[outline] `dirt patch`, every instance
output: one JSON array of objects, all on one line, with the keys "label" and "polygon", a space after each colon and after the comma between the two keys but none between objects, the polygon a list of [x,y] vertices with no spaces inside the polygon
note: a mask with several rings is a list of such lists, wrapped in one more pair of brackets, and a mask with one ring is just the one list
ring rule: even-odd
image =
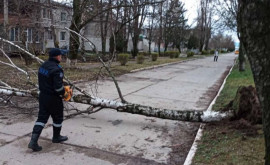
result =
[{"label": "dirt patch", "polygon": [[[170,154],[170,158],[167,164],[173,165],[177,165],[184,164],[184,162],[192,145],[198,130],[200,124],[198,123],[192,123],[186,122],[186,126],[184,128],[183,125],[178,124],[178,127],[175,128],[173,137],[172,138],[172,145],[169,147],[173,150],[172,151]],[[181,132],[178,130],[182,130]]]},{"label": "dirt patch", "polygon": [[122,120],[116,120],[112,121],[107,121],[113,124],[112,125],[116,126],[122,123],[124,121]]},{"label": "dirt patch", "polygon": [[206,125],[205,129],[212,130],[214,130],[218,128],[219,133],[224,135],[228,134],[233,131],[237,131],[241,133],[244,139],[245,136],[251,137],[255,137],[254,136],[258,135],[258,130],[262,129],[261,128],[261,125],[251,125],[249,121],[245,120],[246,119],[234,120],[227,119],[225,120],[220,121],[216,122],[213,122]]},{"label": "dirt patch", "polygon": [[261,124],[262,122],[262,114],[259,101],[256,90],[253,86],[247,86],[249,87],[241,86],[243,87],[239,87],[235,97],[233,101],[229,102],[231,103],[223,110],[233,110],[234,114],[234,117],[231,119],[236,120],[243,119],[249,122],[251,123],[249,124]]},{"label": "dirt patch", "polygon": [[148,164],[155,165],[166,165],[163,163],[158,163],[154,161],[145,159],[140,157],[122,155],[111,152],[106,151],[95,148],[89,148],[78,146],[77,145],[74,151],[78,153],[82,153],[90,157],[91,157],[107,161],[109,161],[114,164],[120,164],[122,163],[128,165],[150,165]]},{"label": "dirt patch", "polygon": [[219,90],[221,87],[224,81],[224,80],[229,73],[232,66],[227,66],[226,70],[221,76],[215,83],[212,87],[208,88],[208,89],[199,100],[196,104],[198,104],[195,106],[200,107],[208,107],[212,101],[216,96],[218,94]]},{"label": "dirt patch", "polygon": [[8,103],[0,102],[0,110],[1,108],[0,115],[0,123],[2,123],[6,125],[23,122],[29,122],[33,120],[36,115],[37,117],[38,109],[38,103],[36,99],[25,97],[13,97],[9,100],[12,101]]}]

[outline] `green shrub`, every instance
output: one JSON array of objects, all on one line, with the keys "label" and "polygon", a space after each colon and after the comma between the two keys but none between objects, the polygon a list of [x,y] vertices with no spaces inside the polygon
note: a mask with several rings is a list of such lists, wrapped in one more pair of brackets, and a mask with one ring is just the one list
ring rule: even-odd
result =
[{"label": "green shrub", "polygon": [[215,52],[215,50],[210,50],[210,54],[214,54]]},{"label": "green shrub", "polygon": [[226,53],[226,51],[225,50],[221,50],[221,53]]},{"label": "green shrub", "polygon": [[126,63],[127,63],[129,58],[129,54],[118,54],[117,59],[120,63],[123,67]]},{"label": "green shrub", "polygon": [[208,55],[210,53],[206,50],[203,50],[202,53],[202,55]]},{"label": "green shrub", "polygon": [[157,61],[158,55],[158,53],[151,53],[151,60],[153,61]]},{"label": "green shrub", "polygon": [[137,56],[137,64],[143,64],[144,60],[144,55],[140,54],[138,55]]},{"label": "green shrub", "polygon": [[191,57],[194,56],[194,52],[187,52],[187,57]]},{"label": "green shrub", "polygon": [[168,52],[164,52],[164,56],[166,57],[175,58],[179,57],[179,52],[177,51],[166,51]]}]

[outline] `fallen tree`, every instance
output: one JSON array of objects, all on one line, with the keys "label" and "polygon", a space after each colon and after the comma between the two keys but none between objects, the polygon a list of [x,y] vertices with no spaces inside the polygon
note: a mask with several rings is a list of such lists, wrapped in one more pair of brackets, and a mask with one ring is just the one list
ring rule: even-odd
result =
[{"label": "fallen tree", "polygon": [[[102,98],[95,97],[73,84],[71,81],[66,78],[65,79],[72,88],[78,91],[79,94],[74,94],[70,102],[86,104],[95,108],[101,109],[106,108],[117,110],[119,112],[123,112],[142,115],[147,116],[160,118],[165,119],[184,121],[203,122],[216,121],[226,117],[230,114],[230,112],[222,113],[210,111],[206,111],[186,110],[185,111],[155,108],[154,107],[131,103],[124,100],[121,93],[120,89],[115,78],[110,70],[110,66],[111,60],[107,66],[101,58],[99,58],[109,74],[113,80],[115,84],[120,98],[121,98],[121,102]],[[32,84],[34,89],[30,90],[26,90],[14,88],[8,85],[9,84],[2,84],[0,87],[0,94],[8,96],[14,96],[29,97],[38,98],[39,91],[36,84]],[[20,50],[26,53],[30,57],[40,63],[45,62],[24,49],[7,40],[0,38],[0,41],[7,43],[16,47]],[[25,75],[29,77],[28,72],[19,67],[15,65],[10,66],[24,73]],[[85,113],[96,112],[98,111],[92,109],[84,111],[78,112],[80,110],[77,110],[76,114]],[[90,41],[80,35],[76,33],[78,35],[90,43]],[[26,80],[30,81],[30,77]],[[9,59],[11,63],[13,62]],[[11,65],[5,64],[9,66]]]},{"label": "fallen tree", "polygon": [[[212,111],[205,111],[187,110],[183,111],[179,110],[175,110],[156,108],[150,106],[146,106],[138,104],[128,103],[124,103],[112,100],[105,99],[91,96],[92,97],[90,97],[86,95],[78,94],[73,96],[70,102],[80,103],[90,105],[94,106],[92,107],[108,108],[116,110],[119,112],[123,112],[142,115],[151,117],[155,117],[165,119],[184,121],[200,122],[204,122],[217,121],[222,119],[223,118],[230,116],[230,112],[225,113],[221,113]],[[3,87],[0,87],[0,94],[3,94],[11,96],[32,97],[38,98],[38,92],[34,91],[30,91],[15,89],[3,89]],[[90,111],[85,111],[85,113],[92,112]]]}]

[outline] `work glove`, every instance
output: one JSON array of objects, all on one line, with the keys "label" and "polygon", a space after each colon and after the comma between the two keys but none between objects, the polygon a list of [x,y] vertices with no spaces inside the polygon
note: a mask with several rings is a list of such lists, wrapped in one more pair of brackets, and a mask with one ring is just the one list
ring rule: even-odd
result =
[{"label": "work glove", "polygon": [[71,99],[72,95],[72,88],[71,90],[70,86],[64,86],[65,92],[63,96],[63,98],[65,101],[69,101]]}]

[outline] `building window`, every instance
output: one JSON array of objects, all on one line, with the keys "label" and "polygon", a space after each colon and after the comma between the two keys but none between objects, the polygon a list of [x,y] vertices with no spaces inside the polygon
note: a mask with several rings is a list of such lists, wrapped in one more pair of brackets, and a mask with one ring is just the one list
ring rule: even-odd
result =
[{"label": "building window", "polygon": [[43,18],[47,18],[47,11],[44,7],[42,11],[43,11]]},{"label": "building window", "polygon": [[28,42],[32,42],[32,30],[33,29],[29,28],[27,30],[27,40]]},{"label": "building window", "polygon": [[53,39],[53,35],[52,31],[48,31],[48,35],[47,38],[48,40],[52,40]]},{"label": "building window", "polygon": [[44,19],[45,18],[49,18],[50,19],[51,18],[50,14],[50,10],[45,8],[43,8],[42,11],[43,15],[42,13]]},{"label": "building window", "polygon": [[65,40],[65,36],[66,32],[60,32],[60,40],[63,40],[61,41]]},{"label": "building window", "polygon": [[10,31],[10,41],[19,41],[19,28],[11,28]]},{"label": "building window", "polygon": [[64,22],[67,20],[67,14],[65,12],[61,12],[61,21]]},{"label": "building window", "polygon": [[40,39],[40,32],[36,30],[34,30],[34,36],[33,34],[34,41],[35,43],[39,43]]}]

